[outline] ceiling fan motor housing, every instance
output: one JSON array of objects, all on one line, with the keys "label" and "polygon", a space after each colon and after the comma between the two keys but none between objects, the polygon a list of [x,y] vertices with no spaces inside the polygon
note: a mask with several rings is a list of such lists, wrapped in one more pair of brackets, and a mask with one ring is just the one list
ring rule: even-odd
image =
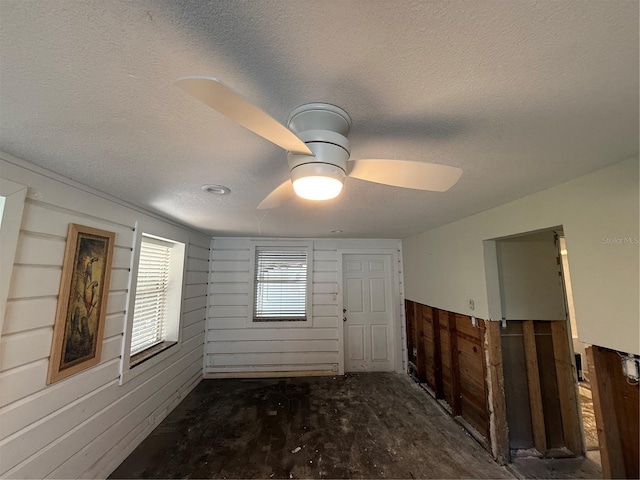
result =
[{"label": "ceiling fan motor housing", "polygon": [[336,106],[323,103],[311,103],[296,108],[289,117],[287,125],[309,148],[313,152],[314,156],[296,154],[288,152],[287,157],[293,180],[304,176],[317,175],[330,176],[343,181],[347,171],[347,164],[350,154],[350,143],[347,138],[351,127],[351,120],[347,112]]}]

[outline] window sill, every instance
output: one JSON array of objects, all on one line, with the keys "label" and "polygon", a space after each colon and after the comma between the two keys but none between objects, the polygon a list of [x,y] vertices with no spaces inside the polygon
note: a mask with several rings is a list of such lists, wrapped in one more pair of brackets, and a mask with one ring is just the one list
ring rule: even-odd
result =
[{"label": "window sill", "polygon": [[124,385],[134,378],[152,369],[159,364],[179,355],[181,348],[181,343],[178,341],[161,342],[128,358],[122,358],[122,371],[120,377],[120,385]]},{"label": "window sill", "polygon": [[133,368],[154,357],[162,352],[167,349],[178,343],[175,341],[164,341],[143,350],[130,357],[130,368]]},{"label": "window sill", "polygon": [[312,318],[309,314],[305,320],[281,319],[283,320],[269,319],[255,320],[252,316],[248,316],[245,324],[247,328],[261,329],[262,328],[272,329],[285,328],[309,328],[313,327]]},{"label": "window sill", "polygon": [[264,318],[257,318],[253,317],[253,322],[259,323],[270,322],[305,322],[309,319],[305,318],[280,318],[276,317]]}]

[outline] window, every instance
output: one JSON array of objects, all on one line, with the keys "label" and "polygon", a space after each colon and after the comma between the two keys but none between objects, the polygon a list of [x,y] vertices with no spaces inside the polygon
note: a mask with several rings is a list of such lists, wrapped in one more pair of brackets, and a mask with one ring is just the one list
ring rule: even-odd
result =
[{"label": "window", "polygon": [[184,244],[163,239],[142,233],[137,277],[131,335],[130,352],[130,365],[134,366],[178,342],[182,284],[184,261]]},{"label": "window", "polygon": [[305,246],[275,247],[268,246],[255,246],[254,284],[254,301],[253,322],[290,321],[307,321],[309,317],[308,312],[308,299],[310,286],[308,265],[309,261],[309,248]]}]

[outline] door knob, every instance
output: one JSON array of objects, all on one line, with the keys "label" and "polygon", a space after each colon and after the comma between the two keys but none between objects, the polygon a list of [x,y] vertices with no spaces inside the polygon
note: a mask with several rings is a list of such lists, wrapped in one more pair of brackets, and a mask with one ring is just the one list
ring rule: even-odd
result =
[{"label": "door knob", "polygon": [[343,322],[346,322],[347,321],[347,317],[345,315],[343,318]]},{"label": "door knob", "polygon": [[343,313],[346,313],[347,309],[345,308],[343,308]]}]

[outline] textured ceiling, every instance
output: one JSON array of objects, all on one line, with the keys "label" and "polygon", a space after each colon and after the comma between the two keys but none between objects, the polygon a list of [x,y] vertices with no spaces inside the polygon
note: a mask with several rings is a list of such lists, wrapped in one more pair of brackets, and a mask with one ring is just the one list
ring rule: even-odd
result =
[{"label": "textured ceiling", "polygon": [[[541,190],[638,153],[638,1],[427,2],[423,1],[38,1],[0,1],[0,150],[214,235],[250,235],[326,237],[339,228],[346,237],[405,237]],[[297,200],[268,211],[255,210],[262,199],[289,176],[284,151],[239,126],[180,91],[172,83],[184,75],[216,76],[284,123],[290,111],[302,103],[321,101],[339,105],[352,115],[352,158],[395,158],[453,165],[465,171],[459,183],[446,193],[412,191],[348,179],[341,197],[323,204]],[[224,184],[233,192],[224,198],[201,192],[201,184]]]}]

